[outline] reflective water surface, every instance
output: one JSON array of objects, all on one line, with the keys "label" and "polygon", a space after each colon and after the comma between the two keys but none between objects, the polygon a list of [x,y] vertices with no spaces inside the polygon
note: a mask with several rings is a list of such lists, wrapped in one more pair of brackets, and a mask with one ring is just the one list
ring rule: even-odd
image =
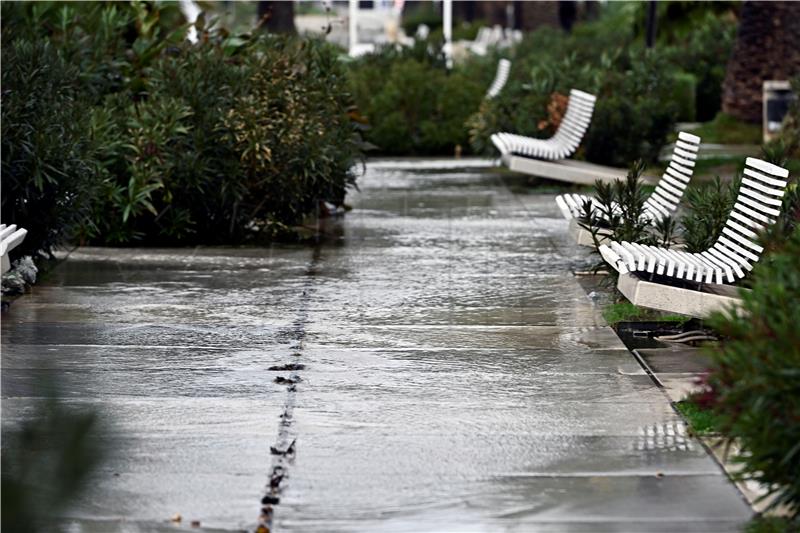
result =
[{"label": "reflective water surface", "polygon": [[[78,250],[30,295],[14,303],[2,322],[2,405],[4,426],[26,418],[45,395],[57,394],[73,405],[99,407],[110,421],[104,437],[116,444],[114,453],[65,521],[71,531],[144,531],[188,528],[193,519],[206,529],[253,530],[276,464],[283,472],[272,522],[274,531],[736,531],[749,516],[749,509],[699,443],[691,439],[667,400],[640,369],[569,272],[592,261],[569,242],[552,195],[523,191],[508,177],[488,170],[385,163],[370,166],[345,220],[327,221],[319,245],[242,248]],[[270,445],[283,449],[295,440],[295,454],[284,459],[270,454]],[[270,370],[274,365],[305,364],[297,371]],[[273,382],[278,377],[303,380],[293,385]],[[55,372],[58,378],[43,386],[41,378]],[[178,512],[184,518],[178,525],[168,520]]]}]

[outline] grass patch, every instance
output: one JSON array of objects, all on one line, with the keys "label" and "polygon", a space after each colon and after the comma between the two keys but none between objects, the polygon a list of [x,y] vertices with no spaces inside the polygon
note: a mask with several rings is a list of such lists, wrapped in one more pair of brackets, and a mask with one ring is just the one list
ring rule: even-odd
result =
[{"label": "grass patch", "polygon": [[675,404],[676,408],[687,421],[692,432],[697,435],[716,433],[717,424],[716,417],[712,411],[707,409],[703,409],[693,402],[689,400],[683,400]]},{"label": "grass patch", "polygon": [[639,307],[627,301],[608,305],[603,310],[603,317],[609,325],[614,325],[620,322],[631,321],[664,322],[675,322],[681,324],[687,322],[691,318],[686,316],[675,314],[667,314],[657,311]]},{"label": "grass patch", "polygon": [[720,112],[712,121],[704,123],[690,133],[700,136],[703,143],[726,144],[749,144],[760,145],[762,142],[762,127],[758,124],[754,124],[741,121],[729,115]]}]

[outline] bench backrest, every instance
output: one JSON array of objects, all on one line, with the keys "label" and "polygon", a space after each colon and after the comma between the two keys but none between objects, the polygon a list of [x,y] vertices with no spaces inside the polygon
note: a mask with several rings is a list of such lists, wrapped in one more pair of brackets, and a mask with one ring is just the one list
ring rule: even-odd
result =
[{"label": "bench backrest", "polygon": [[651,196],[645,202],[645,212],[652,220],[659,220],[675,213],[693,173],[700,144],[700,137],[684,132],[680,132],[674,147],[669,165]]},{"label": "bench backrest", "polygon": [[486,94],[486,99],[492,99],[498,95],[505,85],[509,77],[510,72],[511,62],[507,59],[501,59],[498,63],[497,69],[495,77]]},{"label": "bench backrest", "polygon": [[756,158],[747,158],[741,183],[734,206],[719,238],[713,248],[746,268],[751,268],[751,263],[758,261],[764,249],[757,243],[758,233],[767,226],[773,224],[780,214],[789,173],[786,169]]},{"label": "bench backrest", "polygon": [[584,135],[589,128],[596,100],[595,96],[585,92],[575,89],[571,89],[570,95],[566,111],[556,133],[551,140],[562,145],[567,149],[567,157],[576,151],[580,144]]}]

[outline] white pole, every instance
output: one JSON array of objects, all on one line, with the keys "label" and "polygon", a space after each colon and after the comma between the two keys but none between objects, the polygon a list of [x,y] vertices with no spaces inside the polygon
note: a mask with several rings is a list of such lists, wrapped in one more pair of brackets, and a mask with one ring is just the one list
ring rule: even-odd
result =
[{"label": "white pole", "polygon": [[357,33],[357,22],[358,4],[358,0],[349,0],[349,51],[351,55],[354,53],[358,42]]},{"label": "white pole", "polygon": [[443,0],[443,32],[445,41],[444,48],[445,58],[446,56],[447,69],[452,68],[453,61],[452,58],[452,0]]}]

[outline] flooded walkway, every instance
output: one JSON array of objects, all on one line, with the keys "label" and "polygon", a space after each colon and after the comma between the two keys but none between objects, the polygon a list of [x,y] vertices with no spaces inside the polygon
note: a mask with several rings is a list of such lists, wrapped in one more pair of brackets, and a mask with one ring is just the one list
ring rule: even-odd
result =
[{"label": "flooded walkway", "polygon": [[[585,253],[570,245],[551,194],[535,194],[485,170],[416,171],[372,164],[345,220],[325,227],[327,237],[319,246],[275,246],[268,249],[80,250],[4,315],[2,327],[3,424],[22,420],[48,391],[74,405],[101,409],[109,421],[104,437],[115,449],[69,517],[74,531],[129,531],[174,530],[168,519],[180,512],[182,528],[197,519],[203,527],[227,530],[253,529],[278,465],[280,500],[274,511],[274,531],[736,531],[751,512],[701,445],[687,436],[679,417],[607,326],[569,271],[586,262]],[[284,451],[293,440],[294,456],[270,455],[270,446]],[[58,377],[42,391],[41,378],[54,370]]]}]

